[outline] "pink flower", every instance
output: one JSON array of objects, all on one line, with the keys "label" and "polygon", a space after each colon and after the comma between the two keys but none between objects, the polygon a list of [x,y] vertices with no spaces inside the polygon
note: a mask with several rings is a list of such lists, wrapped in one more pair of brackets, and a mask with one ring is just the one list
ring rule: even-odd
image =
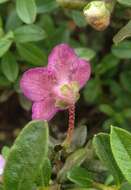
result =
[{"label": "pink flower", "polygon": [[85,85],[88,80],[90,76],[91,71],[90,64],[86,61],[77,57],[73,49],[66,44],[60,44],[54,48],[49,56],[48,61],[48,67],[41,67],[28,70],[24,73],[20,82],[20,86],[25,96],[26,96],[33,101],[32,114],[32,119],[36,119],[49,120],[60,110],[66,109],[77,101],[79,97],[79,90]]},{"label": "pink flower", "polygon": [[1,154],[0,157],[0,175],[2,175],[4,170],[5,162],[5,160]]}]

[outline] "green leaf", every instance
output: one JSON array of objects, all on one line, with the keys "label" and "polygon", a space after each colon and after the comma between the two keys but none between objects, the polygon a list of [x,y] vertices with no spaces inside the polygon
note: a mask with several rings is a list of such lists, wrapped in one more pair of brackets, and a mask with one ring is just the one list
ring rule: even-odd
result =
[{"label": "green leaf", "polygon": [[96,65],[95,72],[98,76],[99,73],[100,75],[104,74],[112,69],[115,69],[119,63],[121,61],[119,59],[110,53],[110,54],[105,55],[99,64]]},{"label": "green leaf", "polygon": [[19,67],[14,56],[11,52],[7,52],[4,56],[2,60],[1,67],[3,72],[6,77],[10,82],[14,82],[17,78],[19,71]]},{"label": "green leaf", "polygon": [[112,126],[111,129],[110,141],[111,143],[111,148],[115,159],[125,178],[126,178],[129,183],[131,183],[131,133],[123,129],[115,127]]},{"label": "green leaf", "polygon": [[126,38],[131,37],[131,21],[130,21],[121,29],[120,29],[118,33],[114,36],[113,40],[115,44],[117,44],[124,40]]},{"label": "green leaf", "polygon": [[121,83],[125,90],[126,90],[131,93],[131,71],[124,71],[126,72],[122,72],[120,75],[120,79]]},{"label": "green leaf", "polygon": [[4,3],[10,0],[0,0],[0,4]]},{"label": "green leaf", "polygon": [[14,33],[10,31],[10,32],[7,33],[4,37],[0,39],[0,57],[1,57],[7,52],[11,45],[13,41],[14,35],[12,34]]},{"label": "green leaf", "polygon": [[37,41],[42,40],[45,38],[46,38],[46,34],[44,30],[40,27],[36,25],[32,24],[30,25],[25,25],[18,28],[14,31],[14,35],[16,42],[22,43],[29,42]]},{"label": "green leaf", "polygon": [[49,183],[51,176],[52,169],[50,160],[49,160],[47,157],[44,161],[43,165],[42,165],[40,173],[41,177],[41,185],[47,187],[49,186]]},{"label": "green leaf", "polygon": [[45,1],[41,0],[37,0],[36,2],[37,8],[37,13],[47,13],[53,11],[57,8],[58,8],[58,3],[57,5],[56,0],[43,0]]},{"label": "green leaf", "polygon": [[47,57],[45,53],[40,48],[34,44],[30,43],[26,43],[22,44],[17,44],[17,49],[21,57],[28,62],[36,66],[39,66],[46,65],[47,61]]},{"label": "green leaf", "polygon": [[116,0],[121,4],[127,6],[129,6],[130,8],[131,4],[131,0]]},{"label": "green leaf", "polygon": [[4,87],[9,86],[11,85],[10,81],[3,75],[0,74],[0,87]]},{"label": "green leaf", "polygon": [[108,116],[112,116],[115,115],[115,112],[111,106],[107,104],[101,104],[99,107],[100,111],[108,115]]},{"label": "green leaf", "polygon": [[74,152],[67,158],[65,163],[63,167],[60,171],[58,175],[58,177],[61,182],[65,180],[67,175],[67,172],[75,166],[79,166],[86,158],[87,156],[87,152],[86,148],[80,148],[82,149],[78,149]]},{"label": "green leaf", "polygon": [[80,11],[72,10],[74,11],[70,11],[72,12],[70,13],[73,19],[77,26],[82,27],[86,26],[87,24],[85,20],[84,16]]},{"label": "green leaf", "polygon": [[125,183],[123,185],[122,183],[120,190],[131,190],[131,184]]},{"label": "green leaf", "polygon": [[25,127],[17,138],[14,144],[11,149],[5,168],[4,173],[4,185],[6,190],[26,190],[24,189],[32,190],[33,184],[38,174],[41,164],[43,160],[47,155],[48,139],[48,126],[46,122],[42,121],[35,121],[31,122]]},{"label": "green leaf", "polygon": [[25,23],[30,24],[34,22],[36,18],[37,12],[36,3],[35,5],[35,0],[16,0],[16,7],[17,13],[21,20]]},{"label": "green leaf", "polygon": [[87,102],[89,102],[93,103],[97,101],[101,95],[101,85],[99,80],[97,79],[93,79],[89,81],[84,90],[84,97]]},{"label": "green leaf", "polygon": [[75,51],[76,53],[79,57],[88,61],[94,58],[96,54],[94,53],[96,52],[89,48],[75,48]]},{"label": "green leaf", "polygon": [[113,176],[115,181],[119,184],[120,183],[122,179],[122,175],[119,168],[118,167],[113,157],[113,156],[110,145],[110,138],[108,134],[100,133],[94,137],[93,142],[94,147],[97,155],[98,155],[99,158],[104,164],[108,169]]},{"label": "green leaf", "polygon": [[122,59],[130,59],[131,57],[131,41],[124,41],[122,42],[117,45],[113,45],[112,47],[112,51],[113,55],[114,55],[119,58]]},{"label": "green leaf", "polygon": [[69,171],[67,175],[68,179],[81,187],[91,187],[93,180],[92,182],[92,177],[90,172],[89,172],[85,169],[81,167],[75,167],[73,168]]}]

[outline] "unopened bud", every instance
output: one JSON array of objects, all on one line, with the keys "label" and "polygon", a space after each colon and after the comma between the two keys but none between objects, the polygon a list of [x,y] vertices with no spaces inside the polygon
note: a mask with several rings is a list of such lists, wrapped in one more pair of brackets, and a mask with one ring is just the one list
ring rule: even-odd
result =
[{"label": "unopened bud", "polygon": [[88,3],[84,0],[56,0],[59,5],[65,8],[72,9],[81,9]]},{"label": "unopened bud", "polygon": [[87,21],[89,25],[90,25],[94,28],[99,31],[101,31],[105,29],[109,26],[110,22],[110,19],[111,13],[107,6],[106,2],[102,1],[93,1],[88,4],[87,5],[84,9],[84,14]]}]

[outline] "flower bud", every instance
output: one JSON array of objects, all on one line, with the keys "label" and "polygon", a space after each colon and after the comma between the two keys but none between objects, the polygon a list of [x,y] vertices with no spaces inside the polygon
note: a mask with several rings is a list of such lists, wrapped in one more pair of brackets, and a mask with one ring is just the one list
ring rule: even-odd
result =
[{"label": "flower bud", "polygon": [[65,8],[72,9],[80,9],[84,7],[87,3],[85,0],[56,0],[59,5]]},{"label": "flower bud", "polygon": [[109,10],[107,5],[106,2],[102,1],[91,1],[93,2],[88,3],[86,7],[85,7],[83,11],[84,11],[84,14],[86,19],[89,24],[90,25],[94,28],[99,31],[101,31],[105,29],[109,26],[110,22],[110,18],[111,14],[110,10]]}]

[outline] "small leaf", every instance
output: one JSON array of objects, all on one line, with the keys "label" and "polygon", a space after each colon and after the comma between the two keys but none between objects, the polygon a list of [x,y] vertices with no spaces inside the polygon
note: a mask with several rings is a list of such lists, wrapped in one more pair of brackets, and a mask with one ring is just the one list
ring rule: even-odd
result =
[{"label": "small leaf", "polygon": [[110,138],[108,134],[100,133],[94,137],[93,142],[94,147],[97,155],[98,155],[99,159],[101,160],[108,169],[113,176],[115,180],[118,184],[120,183],[122,179],[122,175],[113,157],[110,145]]},{"label": "small leaf", "polygon": [[129,70],[126,71],[121,73],[120,75],[120,79],[121,83],[125,90],[126,90],[131,93],[131,71],[127,71]]},{"label": "small leaf", "polygon": [[36,18],[37,12],[35,1],[36,0],[16,0],[16,7],[17,13],[21,20],[25,23],[30,24],[34,22]]},{"label": "small leaf", "polygon": [[78,149],[68,157],[63,167],[60,171],[58,175],[58,177],[61,182],[65,180],[66,178],[67,172],[75,166],[78,166],[86,159],[87,155],[87,150],[84,148],[80,148],[82,149]]},{"label": "small leaf", "polygon": [[117,44],[124,40],[126,38],[131,37],[131,21],[130,21],[121,29],[120,29],[118,33],[114,36],[113,40],[115,44]]},{"label": "small leaf", "polygon": [[14,33],[10,31],[10,32],[7,33],[4,37],[0,39],[0,57],[1,57],[7,52],[11,45],[13,41],[14,35],[12,34]]},{"label": "small leaf", "polygon": [[17,48],[19,53],[22,58],[30,63],[31,63],[36,66],[39,66],[46,65],[47,61],[47,57],[45,53],[40,48],[34,44],[30,43],[26,43],[22,44],[17,44]]},{"label": "small leaf", "polygon": [[93,180],[92,182],[92,177],[90,172],[89,172],[85,169],[81,167],[75,167],[73,168],[69,171],[67,175],[68,179],[81,187],[91,187]]},{"label": "small leaf", "polygon": [[93,103],[97,101],[101,95],[101,85],[99,80],[97,79],[93,79],[89,81],[84,90],[84,97],[87,102],[89,102]]},{"label": "small leaf", "polygon": [[129,6],[130,8],[131,4],[131,0],[116,0],[121,4],[127,6]]},{"label": "small leaf", "polygon": [[46,122],[42,121],[35,121],[31,122],[25,127],[17,138],[14,144],[11,149],[5,168],[4,173],[4,185],[6,190],[24,190],[26,189],[31,190],[33,189],[34,181],[35,181],[39,171],[41,164],[43,160],[47,155],[48,139],[48,127]]},{"label": "small leaf", "polygon": [[99,107],[100,111],[108,115],[108,116],[112,116],[115,115],[115,112],[111,106],[107,104],[101,104]]},{"label": "small leaf", "polygon": [[0,4],[4,3],[10,0],[0,0]]},{"label": "small leaf", "polygon": [[124,41],[122,42],[117,45],[113,45],[112,47],[112,51],[113,55],[114,55],[119,58],[122,59],[130,59],[131,57],[131,41]]},{"label": "small leaf", "polygon": [[76,53],[79,57],[88,61],[94,58],[96,54],[94,53],[96,52],[89,48],[75,48],[75,51]]},{"label": "small leaf", "polygon": [[4,56],[2,60],[1,66],[2,68],[2,70],[4,74],[10,82],[14,82],[17,78],[19,70],[19,67],[14,56],[11,52],[7,52]]},{"label": "small leaf", "polygon": [[14,35],[16,42],[22,43],[29,42],[37,41],[42,40],[46,37],[46,34],[44,30],[40,27],[36,25],[32,24],[30,25],[25,25],[18,28],[14,31]]},{"label": "small leaf", "polygon": [[58,8],[58,3],[57,5],[56,0],[43,0],[45,1],[41,0],[37,0],[36,2],[37,8],[37,13],[47,13],[53,11],[57,8]]},{"label": "small leaf", "polygon": [[123,129],[115,127],[112,126],[111,129],[110,141],[111,143],[111,148],[115,159],[125,178],[126,178],[129,183],[131,183],[131,133]]},{"label": "small leaf", "polygon": [[73,19],[77,26],[82,27],[86,26],[87,24],[85,20],[84,16],[80,11],[72,10],[74,11],[70,11],[72,12],[70,13]]}]

